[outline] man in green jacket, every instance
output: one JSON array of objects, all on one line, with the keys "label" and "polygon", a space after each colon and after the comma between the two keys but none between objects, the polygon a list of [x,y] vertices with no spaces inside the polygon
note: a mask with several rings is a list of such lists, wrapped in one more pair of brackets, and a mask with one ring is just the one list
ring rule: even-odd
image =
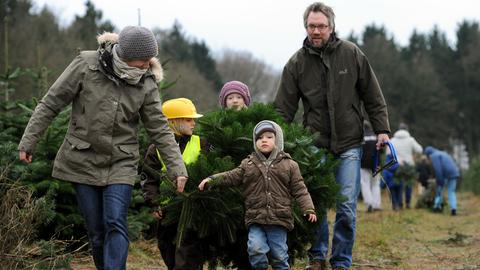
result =
[{"label": "man in green jacket", "polygon": [[97,269],[125,269],[128,250],[127,212],[130,202],[133,185],[137,176],[137,170],[139,159],[138,131],[140,119],[152,141],[158,148],[166,165],[168,177],[176,182],[178,192],[183,192],[187,177],[186,169],[173,135],[161,110],[161,103],[157,83],[162,80],[162,68],[159,61],[155,57],[158,53],[158,45],[153,33],[147,28],[135,26],[127,26],[119,34],[105,33],[97,38],[99,45],[98,51],[82,51],[72,62],[51,87],[36,108],[26,128],[18,148],[21,160],[30,163],[37,142],[54,118],[62,109],[71,104],[72,108],[68,131],[55,159],[52,175],[57,178],[72,182],[75,188],[78,205],[84,217],[92,250],[92,255]]},{"label": "man in green jacket", "polygon": [[[284,68],[274,104],[277,110],[287,122],[293,122],[300,99],[304,105],[303,124],[315,134],[315,146],[328,149],[340,162],[336,170],[336,179],[341,188],[340,192],[347,200],[337,203],[337,213],[334,228],[330,263],[334,269],[348,269],[352,263],[352,250],[355,238],[357,197],[359,193],[360,179],[360,163],[362,155],[363,126],[362,103],[377,136],[377,150],[389,139],[388,135],[390,131],[386,104],[377,80],[367,58],[357,46],[350,42],[338,39],[335,34],[334,12],[330,7],[318,2],[307,7],[304,14],[304,25],[307,35],[302,46],[289,60]],[[320,224],[317,234],[317,239],[309,251],[310,262],[309,269],[325,269],[328,250],[328,223],[326,217]]]}]

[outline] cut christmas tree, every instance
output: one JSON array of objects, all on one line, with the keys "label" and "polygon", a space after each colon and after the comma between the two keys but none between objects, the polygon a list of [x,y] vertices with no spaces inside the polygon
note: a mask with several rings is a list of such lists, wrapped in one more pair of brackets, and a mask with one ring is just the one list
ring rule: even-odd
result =
[{"label": "cut christmas tree", "polygon": [[[186,230],[195,230],[204,243],[206,259],[212,264],[218,263],[240,268],[248,268],[248,256],[246,252],[247,230],[244,223],[244,208],[241,187],[223,188],[209,190],[202,192],[198,191],[197,186],[201,180],[213,174],[233,169],[240,164],[241,160],[253,152],[252,130],[257,123],[262,120],[272,120],[279,124],[284,131],[285,152],[290,153],[293,158],[299,165],[306,184],[314,203],[319,220],[326,214],[327,209],[334,207],[337,200],[341,199],[338,194],[339,188],[335,181],[334,172],[336,161],[326,151],[313,146],[313,135],[299,124],[286,124],[270,105],[254,104],[248,108],[240,111],[228,110],[220,110],[209,113],[199,119],[195,133],[205,139],[213,146],[213,150],[207,154],[201,155],[196,163],[188,166],[189,179],[183,194],[176,194],[173,185],[162,185],[158,200],[165,210],[165,217],[162,222],[165,225],[178,224],[177,233],[177,247],[181,242]],[[294,212],[295,228],[289,232],[288,242],[290,258],[292,261],[296,258],[305,256],[306,250],[313,240],[318,223],[309,223],[304,217],[297,204],[294,204]]]}]

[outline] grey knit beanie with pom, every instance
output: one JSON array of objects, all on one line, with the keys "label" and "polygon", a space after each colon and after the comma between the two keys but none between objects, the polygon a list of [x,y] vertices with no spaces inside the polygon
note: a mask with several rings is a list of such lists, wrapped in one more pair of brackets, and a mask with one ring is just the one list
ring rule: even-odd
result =
[{"label": "grey knit beanie with pom", "polygon": [[151,30],[144,27],[138,26],[127,26],[120,32],[118,41],[118,45],[116,51],[119,57],[125,60],[146,60],[156,56],[158,53],[158,47],[157,42],[154,35]]}]

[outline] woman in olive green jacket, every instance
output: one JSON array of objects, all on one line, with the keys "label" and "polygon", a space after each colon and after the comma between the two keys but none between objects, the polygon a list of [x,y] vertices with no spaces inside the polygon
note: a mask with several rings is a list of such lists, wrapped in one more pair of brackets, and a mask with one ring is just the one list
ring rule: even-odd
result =
[{"label": "woman in olive green jacket", "polygon": [[128,26],[123,29],[120,34],[106,33],[98,37],[99,47],[97,51],[83,51],[72,62],[51,87],[36,108],[26,128],[18,147],[21,160],[30,163],[37,142],[56,115],[68,105],[73,105],[69,125],[65,139],[56,156],[52,176],[74,183],[79,207],[85,219],[95,264],[98,269],[124,269],[128,250],[128,232],[126,223],[127,211],[134,182],[137,177],[137,169],[139,158],[138,131],[140,119],[152,141],[158,148],[167,167],[167,176],[177,181],[177,190],[182,193],[187,177],[187,173],[180,152],[161,109],[161,102],[157,86],[162,77],[162,67],[155,57],[158,53],[157,41],[151,31],[143,27]]}]

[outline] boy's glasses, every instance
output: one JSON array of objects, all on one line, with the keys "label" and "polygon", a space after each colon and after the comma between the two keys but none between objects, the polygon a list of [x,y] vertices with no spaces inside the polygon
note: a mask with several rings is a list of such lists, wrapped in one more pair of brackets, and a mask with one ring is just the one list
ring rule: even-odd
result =
[{"label": "boy's glasses", "polygon": [[374,167],[372,170],[373,176],[375,176],[382,171],[391,167],[398,163],[396,151],[393,145],[389,140],[385,144],[389,147],[391,158],[391,160],[386,163],[382,165],[380,163],[380,150],[377,151],[374,157]]}]

